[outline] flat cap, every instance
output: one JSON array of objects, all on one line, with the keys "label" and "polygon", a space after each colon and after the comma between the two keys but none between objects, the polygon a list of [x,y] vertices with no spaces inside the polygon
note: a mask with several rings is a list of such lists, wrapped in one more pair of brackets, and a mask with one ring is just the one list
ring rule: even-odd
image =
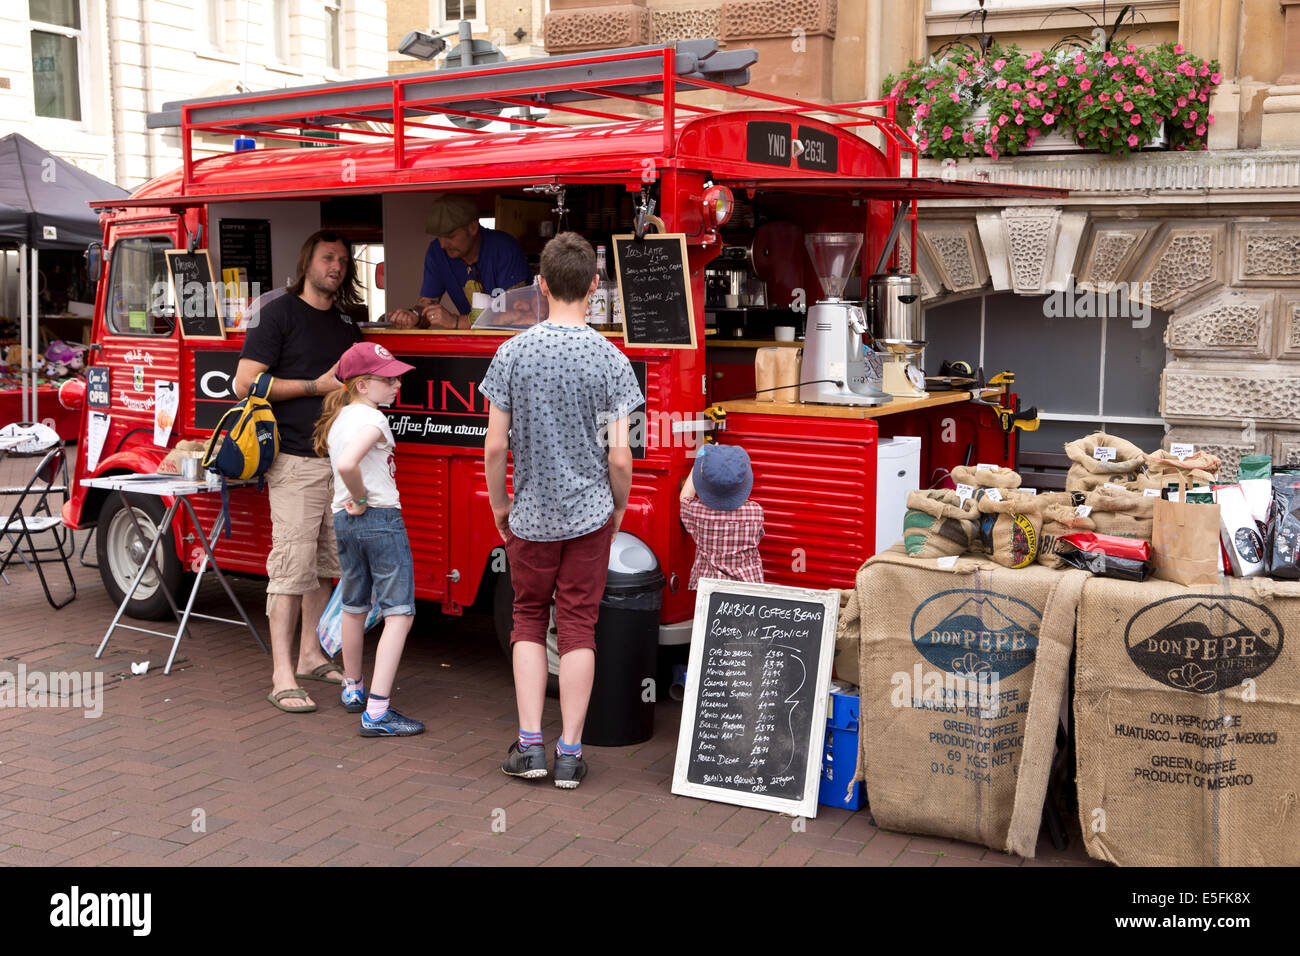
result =
[{"label": "flat cap", "polygon": [[425,224],[425,232],[435,237],[445,237],[471,222],[477,221],[479,214],[477,205],[471,197],[461,194],[443,194],[433,200]]}]

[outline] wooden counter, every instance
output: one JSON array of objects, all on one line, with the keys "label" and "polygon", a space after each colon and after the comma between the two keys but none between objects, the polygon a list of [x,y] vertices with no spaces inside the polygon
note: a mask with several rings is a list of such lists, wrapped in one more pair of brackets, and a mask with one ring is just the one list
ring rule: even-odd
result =
[{"label": "wooden counter", "polygon": [[[730,414],[759,414],[861,420],[969,401],[974,393],[969,391],[930,392],[924,399],[895,399],[887,405],[877,406],[831,405],[824,404],[760,402],[751,399],[722,402],[721,407]],[[1000,396],[1001,389],[991,388],[984,391],[984,397],[988,399]]]}]

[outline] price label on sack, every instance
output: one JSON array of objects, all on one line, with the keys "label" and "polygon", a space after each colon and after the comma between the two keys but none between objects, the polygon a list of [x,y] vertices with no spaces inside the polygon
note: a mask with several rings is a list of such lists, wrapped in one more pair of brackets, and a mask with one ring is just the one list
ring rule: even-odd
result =
[{"label": "price label on sack", "polygon": [[1088,517],[1092,510],[1090,506],[1084,505],[1078,505],[1075,510],[1076,515],[1083,517]]},{"label": "price label on sack", "polygon": [[978,463],[976,467],[977,471],[982,470],[994,470],[998,467],[996,465],[988,463]]},{"label": "price label on sack", "polygon": [[1037,496],[1037,489],[1033,488],[1025,488],[1023,487],[1016,490],[1023,494],[1033,495]]},{"label": "price label on sack", "polygon": [[1000,502],[1004,499],[999,488],[991,487],[986,489],[985,493],[988,498],[996,502]]},{"label": "price label on sack", "polygon": [[1143,495],[1147,497],[1159,497],[1161,493],[1160,489],[1154,488],[1147,488],[1143,490]]},{"label": "price label on sack", "polygon": [[1186,459],[1194,454],[1194,445],[1190,443],[1172,443],[1169,451],[1181,461]]},{"label": "price label on sack", "polygon": [[1115,448],[1111,447],[1100,447],[1094,448],[1093,456],[1096,460],[1103,461],[1111,461],[1116,459],[1117,452]]},{"label": "price label on sack", "polygon": [[950,569],[954,567],[958,559],[958,555],[952,555],[950,556],[941,557],[936,560],[936,567],[943,569]]},{"label": "price label on sack", "polygon": [[956,493],[960,500],[964,501],[968,499],[973,495],[975,488],[971,485],[958,483],[956,486]]},{"label": "price label on sack", "polygon": [[1105,482],[1103,487],[1119,491],[1126,491],[1128,490],[1125,486],[1109,482]]}]

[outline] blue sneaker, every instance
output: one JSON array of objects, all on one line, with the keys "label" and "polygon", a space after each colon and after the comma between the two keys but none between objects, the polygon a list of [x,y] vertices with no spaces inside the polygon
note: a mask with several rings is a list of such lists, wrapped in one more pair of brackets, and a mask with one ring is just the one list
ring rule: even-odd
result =
[{"label": "blue sneaker", "polygon": [[359,684],[356,688],[350,689],[345,685],[340,695],[341,704],[348,713],[360,713],[364,711],[368,698],[368,692],[363,684]]},{"label": "blue sneaker", "polygon": [[421,722],[405,717],[390,707],[383,716],[371,722],[364,714],[361,719],[360,736],[365,737],[396,736],[408,736],[420,734],[425,730],[425,725]]}]

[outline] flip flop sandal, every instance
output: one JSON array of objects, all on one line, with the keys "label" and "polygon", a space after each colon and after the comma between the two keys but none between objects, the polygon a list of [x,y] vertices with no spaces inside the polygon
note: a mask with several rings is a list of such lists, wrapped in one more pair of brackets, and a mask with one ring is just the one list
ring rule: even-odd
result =
[{"label": "flip flop sandal", "polygon": [[310,713],[316,711],[318,707],[313,703],[307,707],[288,707],[280,702],[286,699],[308,700],[308,693],[300,688],[291,688],[268,694],[266,699],[278,709],[287,713]]},{"label": "flip flop sandal", "polygon": [[342,672],[342,666],[331,662],[327,662],[313,669],[310,673],[296,673],[295,677],[300,680],[313,680],[338,685],[342,685],[342,679],[330,678],[323,676],[331,671],[337,671]]}]

